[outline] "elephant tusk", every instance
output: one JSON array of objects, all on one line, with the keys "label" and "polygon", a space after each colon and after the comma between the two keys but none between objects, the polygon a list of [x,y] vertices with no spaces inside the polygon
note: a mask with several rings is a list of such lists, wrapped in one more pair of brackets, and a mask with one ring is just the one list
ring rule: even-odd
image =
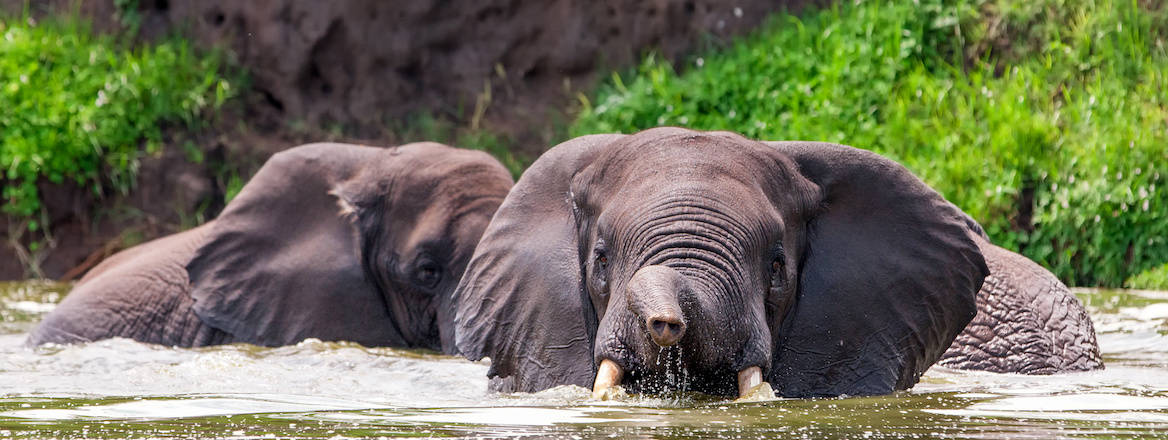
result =
[{"label": "elephant tusk", "polygon": [[741,370],[738,374],[738,381],[739,397],[741,398],[746,396],[756,387],[762,383],[762,376],[760,367],[756,366],[752,366]]},{"label": "elephant tusk", "polygon": [[620,384],[623,374],[620,366],[610,359],[603,359],[599,367],[594,384],[592,398],[599,400],[604,400],[605,392],[612,387]]}]

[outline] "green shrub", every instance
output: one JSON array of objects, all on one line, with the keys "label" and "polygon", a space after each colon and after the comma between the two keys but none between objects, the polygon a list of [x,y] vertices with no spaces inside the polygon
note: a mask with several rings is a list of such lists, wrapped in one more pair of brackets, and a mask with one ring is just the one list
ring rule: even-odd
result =
[{"label": "green shrub", "polygon": [[1166,264],[1144,272],[1130,278],[1125,283],[1125,287],[1140,289],[1145,289],[1168,290],[1168,264]]},{"label": "green shrub", "polygon": [[979,220],[996,243],[1023,252],[1071,284],[1120,286],[1128,276],[1168,261],[1168,191],[1163,180],[1168,174],[1168,83],[1164,36],[1168,28],[1168,7],[1149,11],[1133,2],[1067,0],[931,1],[850,3],[796,17],[782,14],[729,49],[690,60],[682,73],[651,55],[631,75],[615,75],[592,100],[582,99],[583,109],[570,133],[630,132],[662,124],[735,131],[754,138],[818,140],[843,143],[872,150],[903,163],[949,199]]},{"label": "green shrub", "polygon": [[1,212],[19,219],[33,233],[43,227],[37,221],[43,210],[36,183],[46,180],[53,183],[74,182],[99,194],[108,188],[126,193],[134,184],[140,155],[159,150],[167,123],[196,127],[209,111],[216,109],[235,94],[234,84],[221,76],[223,57],[196,53],[185,41],[176,38],[132,49],[112,36],[96,36],[86,24],[75,20],[34,24],[28,19],[0,18],[0,179],[3,183]]}]

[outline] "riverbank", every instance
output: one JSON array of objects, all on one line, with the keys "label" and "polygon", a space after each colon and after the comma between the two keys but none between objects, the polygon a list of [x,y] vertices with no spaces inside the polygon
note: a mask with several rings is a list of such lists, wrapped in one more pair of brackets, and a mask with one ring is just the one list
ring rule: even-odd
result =
[{"label": "riverbank", "polygon": [[[564,135],[577,94],[591,91],[593,78],[633,63],[642,51],[655,50],[674,58],[723,43],[757,25],[772,11],[801,5],[804,1],[743,0],[732,4],[709,0],[646,4],[637,1],[522,3],[499,1],[422,1],[403,3],[361,1],[339,4],[283,0],[274,2],[113,0],[76,1],[70,0],[0,0],[4,22],[45,23],[71,16],[90,22],[95,33],[113,36],[124,49],[143,49],[177,38],[201,53],[221,52],[230,66],[247,72],[247,87],[236,88],[237,95],[216,111],[201,113],[196,130],[181,124],[164,123],[160,141],[143,134],[140,142],[128,144],[139,152],[122,163],[135,173],[132,188],[54,181],[48,172],[33,183],[44,209],[7,209],[0,222],[7,239],[0,247],[0,280],[30,277],[73,278],[114,251],[212,219],[228,198],[272,153],[310,141],[342,141],[381,145],[428,140],[488,150],[518,174],[533,158]],[[107,185],[120,167],[105,167],[97,172]],[[17,187],[16,178],[8,176],[3,185]],[[92,145],[94,151],[110,151],[110,145]]]},{"label": "riverbank", "polygon": [[725,50],[702,53],[677,66],[648,56],[636,70],[615,76],[586,102],[570,133],[629,132],[660,125],[681,125],[699,129],[735,131],[757,139],[794,139],[838,142],[874,151],[900,162],[980,222],[995,243],[1023,254],[1053,271],[1067,285],[1151,287],[1165,276],[1140,275],[1168,263],[1168,63],[1164,40],[1168,32],[1168,9],[1145,3],[1121,1],[924,0],[912,3],[850,2],[800,15],[775,15],[768,24]]},{"label": "riverbank", "polygon": [[[128,48],[142,48],[178,37],[203,54],[221,50],[227,65],[247,72],[248,85],[197,124],[164,123],[160,139],[143,133],[124,169],[136,171],[135,187],[55,183],[47,176],[34,184],[44,208],[32,214],[0,216],[8,244],[0,248],[0,279],[73,278],[117,250],[209,220],[270,154],[304,142],[331,140],[387,145],[417,140],[431,140],[490,151],[518,175],[541,151],[573,135],[672,125],[737,131],[756,138],[825,140],[867,148],[900,161],[981,222],[995,242],[1038,261],[1071,285],[1162,287],[1168,282],[1168,162],[1165,83],[1168,10],[1150,4],[1112,1],[926,0],[912,4],[865,2],[812,7],[791,14],[775,13],[806,2],[678,2],[662,5],[620,1],[591,3],[565,1],[537,7],[490,2],[418,3],[409,8],[362,1],[341,8],[325,4],[102,0],[78,4],[72,11],[92,20],[98,32],[118,35]],[[68,10],[69,1],[31,2],[0,0],[1,6],[40,20]],[[128,181],[113,166],[98,171],[106,182]],[[33,221],[46,225],[51,237],[26,230]]]}]

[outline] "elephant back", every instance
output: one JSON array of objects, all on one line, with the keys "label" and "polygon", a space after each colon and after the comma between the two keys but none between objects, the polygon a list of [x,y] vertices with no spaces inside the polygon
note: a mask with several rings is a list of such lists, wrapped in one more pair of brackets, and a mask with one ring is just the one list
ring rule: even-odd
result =
[{"label": "elephant back", "polygon": [[938,365],[953,368],[1007,373],[1044,374],[1101,369],[1103,365],[1092,322],[1083,306],[1070,290],[1050,272],[1028,258],[997,246],[984,239],[978,243],[991,270],[977,296],[977,315],[944,353]]},{"label": "elephant back", "polygon": [[193,311],[194,300],[189,295],[190,286],[185,266],[194,256],[197,250],[207,239],[213,223],[208,224],[139,245],[115,254],[90,271],[58,306],[30,335],[28,344],[88,342],[111,337],[124,337],[142,342],[173,346],[200,346],[232,342],[232,335],[204,324]]}]

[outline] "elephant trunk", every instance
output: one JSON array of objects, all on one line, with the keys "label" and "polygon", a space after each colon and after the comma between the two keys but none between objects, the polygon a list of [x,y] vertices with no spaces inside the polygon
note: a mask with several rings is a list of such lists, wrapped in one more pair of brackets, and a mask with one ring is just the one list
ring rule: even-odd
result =
[{"label": "elephant trunk", "polygon": [[627,297],[629,308],[645,323],[645,328],[653,342],[659,346],[666,347],[677,344],[685,334],[686,328],[685,318],[678,298],[690,291],[688,281],[674,269],[660,265],[651,265],[639,269],[631,278],[627,286]]}]

